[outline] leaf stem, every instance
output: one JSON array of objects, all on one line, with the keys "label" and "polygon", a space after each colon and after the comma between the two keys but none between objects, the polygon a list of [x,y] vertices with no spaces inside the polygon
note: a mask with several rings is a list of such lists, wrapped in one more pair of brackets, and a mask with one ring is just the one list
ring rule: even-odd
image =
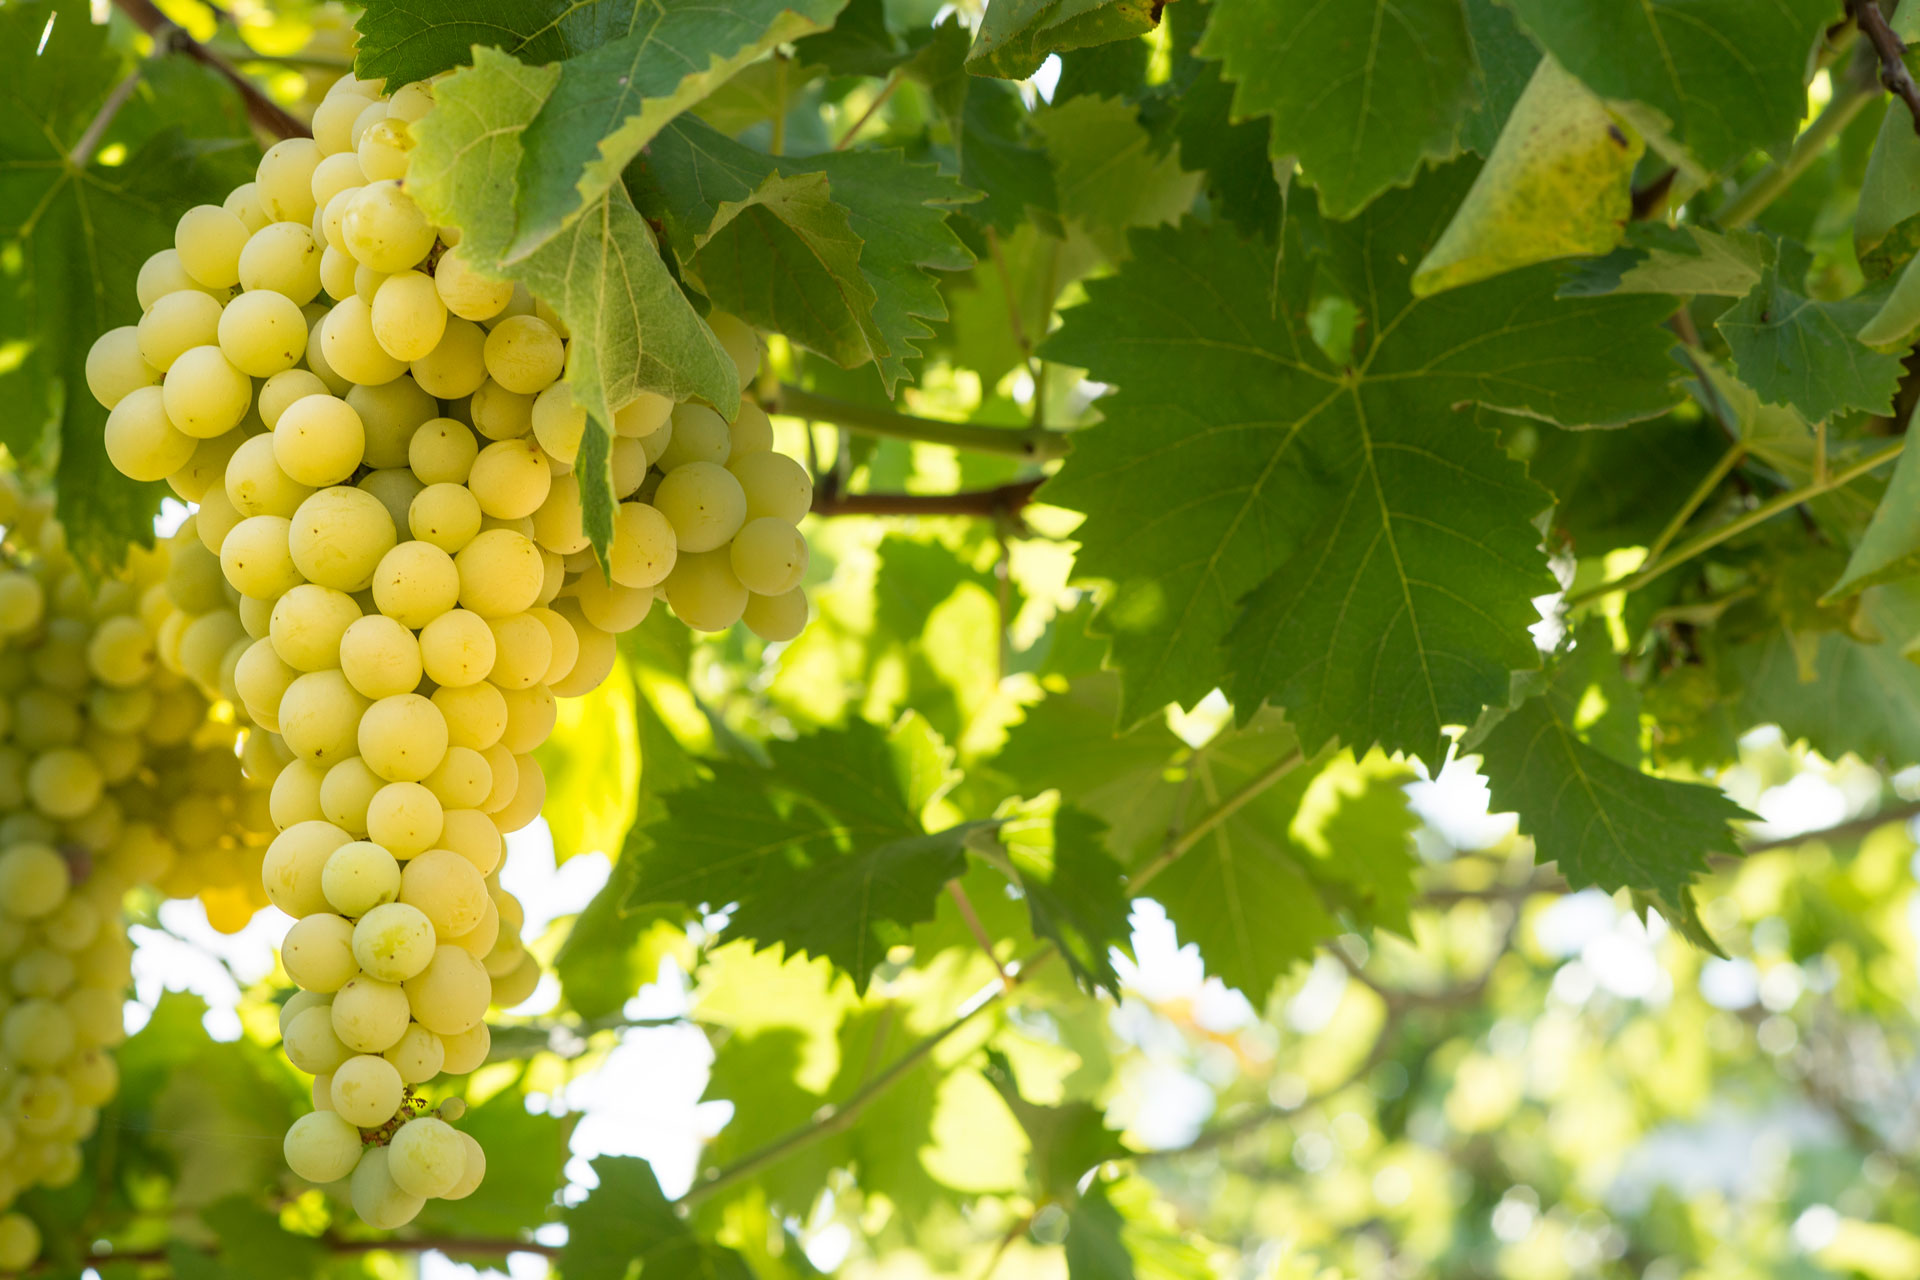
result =
[{"label": "leaf stem", "polygon": [[255,125],[278,138],[310,137],[310,130],[296,118],[270,99],[261,89],[217,53],[197,41],[171,21],[151,0],[114,0],[115,6],[152,38],[168,40],[169,48],[205,65],[227,80],[240,94]]},{"label": "leaf stem", "polygon": [[1900,38],[1890,27],[1876,0],[1849,0],[1847,8],[1879,58],[1881,84],[1903,102],[1912,116],[1916,133],[1920,135],[1920,89],[1903,61],[1906,47]]},{"label": "leaf stem", "polygon": [[966,451],[1013,456],[1040,463],[1064,456],[1070,449],[1069,433],[1044,429],[1002,427],[976,423],[954,423],[920,417],[821,395],[787,384],[780,384],[763,403],[766,412],[824,422],[861,434],[939,444]]},{"label": "leaf stem", "polygon": [[949,515],[1010,520],[1031,500],[1035,491],[1044,481],[1043,477],[980,490],[967,490],[946,494],[840,493],[835,486],[817,489],[811,511],[820,516],[864,515],[871,516],[936,516]]},{"label": "leaf stem", "polygon": [[1706,500],[1732,470],[1746,455],[1745,443],[1737,442],[1724,453],[1662,530],[1648,549],[1644,563],[1652,563],[1656,561]]},{"label": "leaf stem", "polygon": [[964,922],[978,945],[993,965],[1004,987],[1012,987],[1012,979],[995,951],[992,936],[987,932],[958,878],[946,882],[946,891],[953,900]]},{"label": "leaf stem", "polygon": [[1295,749],[1220,802],[1206,815],[1179,835],[1171,837],[1161,853],[1128,880],[1126,888],[1129,895],[1137,895],[1172,863],[1189,851],[1217,827],[1288,774],[1304,760],[1301,750]]},{"label": "leaf stem", "polygon": [[676,1200],[675,1205],[691,1205],[766,1168],[821,1139],[850,1127],[863,1111],[897,1081],[982,1012],[1008,995],[1054,952],[1053,946],[1047,943],[1013,967],[1008,982],[997,982],[980,992],[946,1025],[920,1040],[840,1104],[823,1106],[811,1123],[795,1129],[722,1168],[708,1170],[705,1177]]},{"label": "leaf stem", "polygon": [[[145,73],[145,61],[135,66],[115,85],[70,151],[67,160],[69,168],[75,171],[84,170],[91,161],[107,129],[130,97]],[[161,54],[167,46],[164,39],[156,36],[154,50],[155,54]]]},{"label": "leaf stem", "polygon": [[844,150],[853,142],[858,134],[890,98],[902,82],[904,66],[893,69],[883,86],[857,119],[847,128],[833,146],[834,151]]},{"label": "leaf stem", "polygon": [[1872,60],[1857,51],[1829,103],[1796,139],[1787,157],[1763,168],[1714,213],[1713,220],[1723,228],[1733,229],[1749,223],[1782,194],[1820,157],[1828,143],[1838,136],[1866,104],[1879,96],[1881,91],[1868,68]]},{"label": "leaf stem", "polygon": [[1824,493],[1840,488],[1899,456],[1907,441],[1902,438],[1844,468],[1832,471],[1824,481],[1815,482],[1776,496],[1731,521],[1695,536],[1660,559],[1633,573],[1568,596],[1564,604],[1570,609],[1613,593],[1634,590],[1659,577],[1679,565],[1745,531]]}]

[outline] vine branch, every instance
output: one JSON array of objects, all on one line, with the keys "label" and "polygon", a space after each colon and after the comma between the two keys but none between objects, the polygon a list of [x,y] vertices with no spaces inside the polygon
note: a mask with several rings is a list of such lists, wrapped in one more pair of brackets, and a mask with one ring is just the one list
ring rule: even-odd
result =
[{"label": "vine branch", "polygon": [[1876,0],[1850,0],[1848,8],[1860,30],[1870,43],[1878,57],[1880,65],[1880,83],[1905,104],[1913,119],[1916,133],[1920,133],[1920,89],[1904,62],[1905,44],[1892,29]]},{"label": "vine branch", "polygon": [[815,515],[924,516],[958,515],[1011,520],[1031,501],[1043,477],[990,488],[943,494],[868,493],[850,494],[838,492],[837,486],[827,485],[816,491],[811,510]]},{"label": "vine branch", "polygon": [[[382,1252],[407,1253],[439,1252],[449,1254],[501,1256],[513,1253],[531,1253],[554,1259],[560,1256],[564,1247],[510,1238],[447,1236],[429,1236],[407,1239],[397,1238],[362,1240],[323,1236],[315,1241],[334,1255],[346,1256]],[[163,1264],[173,1261],[171,1250],[160,1248],[135,1251],[102,1252],[89,1255],[83,1262],[90,1267],[112,1264],[137,1266]],[[193,1250],[207,1257],[218,1257],[220,1249]],[[52,1270],[52,1260],[44,1260],[35,1270]]]},{"label": "vine branch", "polygon": [[250,119],[262,130],[279,138],[310,137],[310,129],[267,96],[262,90],[217,53],[197,41],[171,21],[151,0],[114,0],[115,6],[151,37],[168,41],[169,48],[207,66],[232,84],[244,100]]},{"label": "vine branch", "polygon": [[1867,68],[1873,60],[1855,55],[1844,74],[1838,78],[1832,99],[1810,125],[1796,138],[1787,157],[1767,165],[1712,215],[1722,228],[1733,229],[1749,223],[1794,183],[1823,153],[1828,143],[1838,136],[1865,105],[1881,92]]},{"label": "vine branch", "polygon": [[945,445],[965,451],[1011,456],[1039,463],[1063,457],[1070,449],[1069,433],[1044,429],[1002,427],[976,423],[957,423],[925,418],[823,395],[782,383],[761,404],[768,413],[825,422],[859,434]]}]

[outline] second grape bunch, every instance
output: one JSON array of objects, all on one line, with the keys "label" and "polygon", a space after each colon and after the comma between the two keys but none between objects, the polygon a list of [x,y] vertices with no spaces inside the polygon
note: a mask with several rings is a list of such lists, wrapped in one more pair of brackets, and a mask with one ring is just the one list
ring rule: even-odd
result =
[{"label": "second grape bunch", "polygon": [[[796,527],[812,501],[807,471],[774,449],[771,422],[744,397],[731,424],[713,406],[642,395],[615,413],[610,465],[618,505],[605,569],[584,532],[576,457],[588,420],[564,378],[570,338],[562,318],[519,286],[489,278],[463,259],[455,235],[432,226],[405,190],[413,124],[433,108],[430,84],[409,85],[388,97],[352,77],[336,83],[314,115],[314,135],[269,148],[253,181],[181,218],[174,248],[153,257],[139,275],[140,322],[102,336],[88,359],[88,383],[109,411],[105,445],[118,468],[198,503],[192,538],[217,554],[248,642],[221,668],[248,715],[291,760],[273,780],[264,892],[296,922],[283,943],[283,967],[299,989],[282,1009],[286,1054],[315,1078],[315,1108],[286,1137],[293,1172],[316,1183],[347,1179],[354,1209],[376,1228],[405,1224],[433,1197],[464,1197],[480,1183],[486,1154],[456,1127],[459,1100],[430,1097],[435,1077],[472,1071],[488,1054],[487,1008],[524,1001],[541,972],[519,940],[520,907],[499,883],[505,836],[538,817],[546,785],[533,753],[555,725],[555,698],[589,693],[614,666],[616,634],[639,624],[660,596],[687,625],[712,632],[743,621],[766,640],[790,640],[806,622],[806,544]],[[757,334],[719,314],[712,328],[749,386],[762,359]]]}]

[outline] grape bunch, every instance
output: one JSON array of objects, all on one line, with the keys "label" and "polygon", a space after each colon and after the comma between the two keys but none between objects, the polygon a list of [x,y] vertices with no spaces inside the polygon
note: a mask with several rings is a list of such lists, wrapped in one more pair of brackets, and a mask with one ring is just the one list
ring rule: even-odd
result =
[{"label": "grape bunch", "polygon": [[8,1207],[30,1185],[65,1186],[81,1172],[80,1146],[118,1085],[111,1049],[123,1039],[122,1011],[132,955],[120,904],[130,888],[152,884],[171,897],[201,896],[216,927],[237,928],[252,915],[261,855],[271,832],[262,791],[243,784],[241,758],[253,741],[183,677],[158,660],[173,607],[167,549],[133,554],[124,573],[94,586],[71,562],[47,497],[24,498],[10,473],[0,477],[0,793],[0,1272],[20,1270],[38,1255],[40,1233],[30,1218]]},{"label": "grape bunch", "polygon": [[[520,941],[521,908],[499,885],[506,836],[537,818],[547,787],[533,753],[554,727],[557,699],[590,693],[616,662],[615,634],[640,624],[660,596],[686,625],[715,632],[741,620],[768,641],[791,639],[805,624],[807,546],[797,527],[812,501],[807,470],[773,450],[772,423],[745,397],[731,426],[713,406],[643,394],[614,414],[611,467],[617,506],[605,566],[585,535],[576,458],[588,419],[565,379],[570,333],[551,307],[465,261],[455,234],[434,227],[406,191],[413,125],[433,108],[431,83],[383,94],[348,76],[314,110],[314,138],[279,142],[223,204],[194,207],[138,276],[139,323],[104,333],[87,360],[88,386],[109,411],[104,444],[115,467],[136,480],[163,480],[198,509],[171,542],[173,614],[161,622],[161,657],[251,726],[244,772],[264,783],[274,836],[260,867],[265,898],[293,918],[281,963],[298,989],[282,1007],[284,1052],[314,1079],[315,1110],[291,1127],[284,1150],[295,1174],[318,1184],[344,1180],[359,1216],[380,1229],[409,1222],[428,1198],[470,1195],[486,1168],[479,1144],[452,1126],[459,1099],[431,1105],[429,1082],[476,1069],[489,1051],[488,1006],[512,1007],[532,993],[541,969]],[[738,319],[716,314],[713,331],[749,384],[762,360],[758,336]]]}]

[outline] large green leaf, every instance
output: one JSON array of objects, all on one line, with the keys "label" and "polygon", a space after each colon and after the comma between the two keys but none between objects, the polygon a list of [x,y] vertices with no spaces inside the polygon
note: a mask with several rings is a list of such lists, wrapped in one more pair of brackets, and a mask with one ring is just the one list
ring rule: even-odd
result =
[{"label": "large green leaf", "polygon": [[567,1242],[559,1261],[559,1270],[571,1280],[750,1280],[753,1273],[735,1251],[699,1239],[661,1192],[657,1178],[646,1161],[628,1157],[602,1157],[591,1162],[598,1183],[586,1197],[566,1212]]},{"label": "large green leaf", "polygon": [[[804,158],[774,158],[733,141],[699,121],[682,118],[656,137],[640,170],[639,198],[649,214],[664,218],[670,239],[706,273],[720,271],[728,301],[749,321],[790,333],[796,340],[848,366],[872,359],[889,390],[906,374],[906,362],[947,313],[931,272],[964,270],[974,259],[946,222],[948,210],[972,198],[965,189],[929,166],[911,164],[897,151],[858,150]],[[742,256],[758,227],[743,228],[737,239],[724,239],[730,206],[750,205],[769,180],[783,173],[791,183],[802,175],[820,175],[819,194],[828,195],[857,241],[858,271],[843,253],[829,260],[819,255],[788,270]],[[834,309],[833,327],[844,333],[851,322],[857,335],[842,340],[829,334],[826,320],[808,320],[798,312],[825,299]],[[871,306],[871,322],[858,312],[861,306]],[[772,273],[755,283],[752,272]]]},{"label": "large green leaf", "polygon": [[[1385,199],[1352,224],[1326,226],[1327,253],[1318,272],[1303,239],[1291,239],[1276,281],[1272,249],[1202,225],[1134,233],[1134,260],[1115,277],[1089,284],[1087,305],[1070,311],[1047,353],[1119,388],[1046,491],[1047,500],[1086,512],[1078,570],[1116,584],[1101,617],[1126,684],[1122,719],[1131,724],[1171,700],[1189,704],[1222,683],[1249,712],[1265,696],[1285,706],[1311,752],[1330,739],[1439,756],[1442,726],[1471,722],[1482,704],[1505,699],[1509,669],[1534,666],[1532,598],[1552,591],[1534,521],[1550,500],[1457,406],[1477,402],[1571,425],[1611,425],[1654,414],[1674,400],[1662,299],[1553,300],[1553,274],[1541,267],[1419,301],[1405,282],[1473,177],[1462,165]],[[1315,346],[1309,322],[1317,274],[1331,274],[1358,307],[1366,340],[1352,368],[1337,366]]]},{"label": "large green leaf", "polygon": [[1753,232],[1715,232],[1693,225],[1673,226],[1640,220],[1627,228],[1623,245],[1611,252],[1573,265],[1561,290],[1562,296],[1597,296],[1612,293],[1657,293],[1738,297],[1750,293],[1760,281],[1773,249],[1763,237]]},{"label": "large green leaf", "polygon": [[1356,4],[1329,4],[1319,0],[1216,0],[1199,53],[1222,62],[1225,78],[1235,84],[1235,116],[1270,115],[1272,154],[1297,156],[1304,177],[1319,191],[1323,210],[1334,218],[1351,217],[1388,187],[1408,183],[1423,163],[1443,161],[1453,153],[1460,118],[1471,102],[1477,63],[1461,0],[1369,0]]},{"label": "large green leaf", "polygon": [[241,123],[222,112],[223,91],[209,91],[203,70],[173,58],[147,64],[133,100],[122,107],[81,167],[68,159],[130,63],[107,42],[107,27],[92,24],[85,4],[17,5],[0,10],[0,83],[8,101],[0,131],[0,348],[0,389],[9,407],[0,440],[20,463],[55,466],[56,492],[71,544],[89,562],[118,564],[130,544],[152,541],[152,519],[166,486],[128,481],[111,465],[102,443],[106,412],[94,399],[85,380],[85,357],[98,334],[139,319],[135,280],[146,256],[172,245],[175,222],[185,210],[246,180],[257,154]]},{"label": "large green leaf", "polygon": [[1203,174],[1209,200],[1245,235],[1272,235],[1278,226],[1282,200],[1276,169],[1280,167],[1268,151],[1269,121],[1263,116],[1234,121],[1231,110],[1233,87],[1222,78],[1220,63],[1193,56],[1190,46],[1199,38],[1211,6],[1181,3],[1168,9],[1166,19],[1175,49],[1171,86],[1175,91],[1173,128],[1182,164]]},{"label": "large green leaf", "polygon": [[1012,1065],[1002,1053],[989,1050],[985,1074],[1030,1140],[1028,1159],[1029,1180],[1035,1199],[1042,1203],[1072,1198],[1083,1175],[1103,1162],[1125,1158],[1129,1153],[1120,1141],[1120,1135],[1107,1127],[1102,1109],[1086,1102],[1073,1101],[1060,1105],[1039,1105],[1023,1096]]},{"label": "large green leaf", "polygon": [[1022,80],[1034,73],[1049,54],[1128,39],[1152,30],[1159,20],[1161,5],[1154,0],[991,0],[966,59],[967,70],[975,74]]},{"label": "large green leaf", "polygon": [[[1602,627],[1586,630],[1574,655],[1554,672],[1543,690],[1500,719],[1479,744],[1495,810],[1518,813],[1521,831],[1534,837],[1537,859],[1554,862],[1572,887],[1629,888],[1652,897],[1668,918],[1698,934],[1692,901],[1692,879],[1707,870],[1707,854],[1739,849],[1730,823],[1747,815],[1716,786],[1667,780],[1643,773],[1638,756],[1637,704],[1624,701],[1632,691],[1622,680]],[[1585,696],[1609,666],[1615,671],[1604,696],[1590,703]],[[1585,721],[1594,702],[1611,713],[1594,725]]]},{"label": "large green leaf", "polygon": [[737,905],[723,935],[785,948],[789,955],[827,956],[864,991],[873,971],[912,924],[929,919],[940,888],[964,866],[964,842],[979,823],[928,833],[919,811],[944,785],[939,746],[922,722],[910,717],[890,734],[863,722],[768,747],[771,768],[716,762],[712,782],[667,797],[668,820],[644,830],[653,846],[642,853],[628,905],[639,908],[658,903]]},{"label": "large green leaf", "polygon": [[571,331],[568,378],[594,425],[583,441],[580,468],[586,530],[603,552],[611,536],[613,498],[607,453],[613,412],[647,390],[675,399],[704,397],[730,418],[738,406],[738,374],[718,341],[693,309],[658,252],[654,237],[620,185],[603,194],[592,210],[538,252],[509,265],[502,261],[512,230],[511,200],[526,126],[545,102],[559,75],[554,68],[527,67],[491,49],[479,48],[473,65],[436,85],[436,109],[421,123],[408,186],[438,223],[460,228],[463,252],[482,268],[522,282],[557,310]]},{"label": "large green leaf", "polygon": [[1769,262],[1751,291],[1720,316],[1716,325],[1729,347],[1738,376],[1767,403],[1791,406],[1815,423],[1848,409],[1887,414],[1902,373],[1901,355],[1867,347],[1854,335],[1879,309],[1881,299],[1864,297],[1825,302],[1808,297],[1798,282],[1807,267],[1807,254],[1788,243],[1781,245],[1776,262]]},{"label": "large green leaf", "polygon": [[1042,833],[1029,828],[1016,834],[1010,825],[1004,836],[1010,861],[1018,873],[1018,886],[1028,906],[1033,934],[1051,941],[1079,980],[1090,987],[1102,987],[1118,996],[1119,980],[1109,956],[1113,948],[1127,949],[1130,939],[1130,904],[1120,863],[1104,847],[1105,823],[1086,813],[1066,806],[1055,814]]},{"label": "large green leaf", "polygon": [[1827,595],[1829,600],[1854,595],[1865,588],[1920,573],[1920,450],[1902,450],[1884,497],[1850,558],[1842,578]]},{"label": "large green leaf", "polygon": [[1086,233],[1111,260],[1125,256],[1127,229],[1175,222],[1190,207],[1201,180],[1199,174],[1184,172],[1178,149],[1160,148],[1140,122],[1135,106],[1121,99],[1083,95],[1034,116],[1035,127],[1045,140],[1053,168],[1060,216],[1072,228]]},{"label": "large green leaf", "polygon": [[1664,127],[1710,170],[1725,167],[1754,146],[1775,148],[1792,138],[1806,109],[1804,89],[1812,47],[1825,27],[1841,18],[1837,0],[1539,0],[1509,0],[1514,13],[1548,52],[1604,98],[1643,103],[1658,115],[1645,123]]}]

